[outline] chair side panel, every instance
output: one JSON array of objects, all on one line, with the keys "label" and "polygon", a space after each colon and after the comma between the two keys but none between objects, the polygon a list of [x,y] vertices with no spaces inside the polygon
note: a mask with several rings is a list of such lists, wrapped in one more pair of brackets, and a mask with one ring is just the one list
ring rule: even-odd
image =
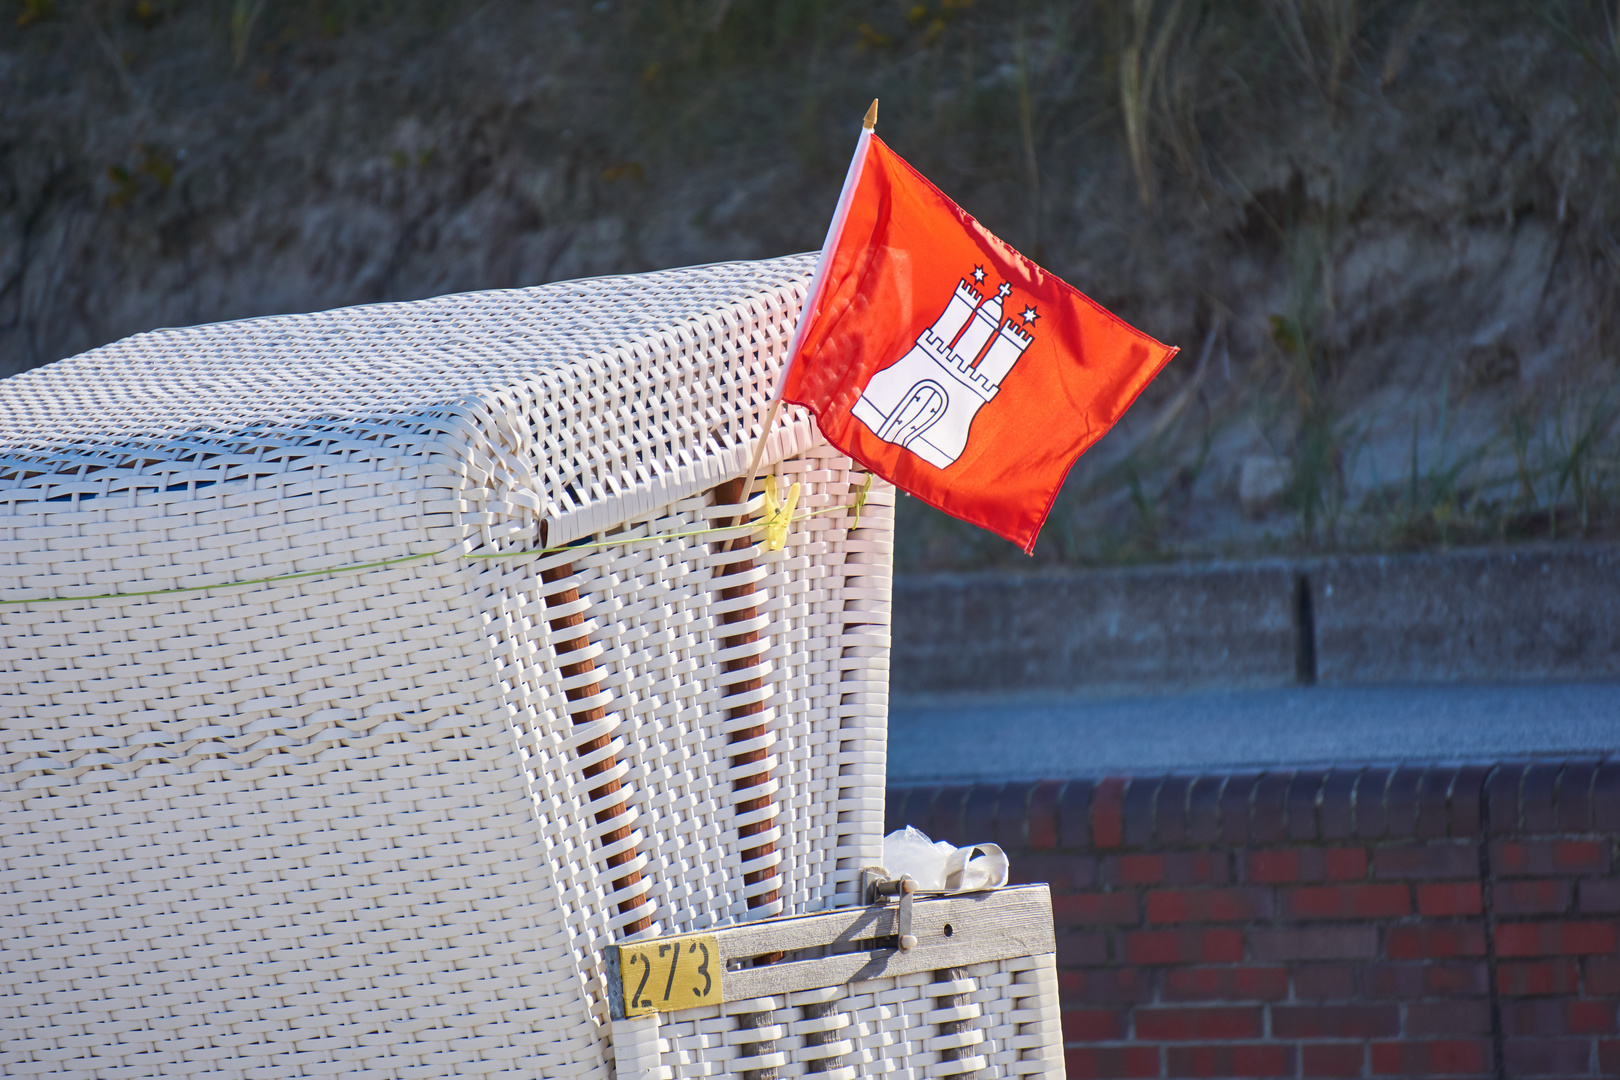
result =
[{"label": "chair side panel", "polygon": [[[0,1014],[7,1017],[0,1072],[62,1068],[77,1076],[186,1075],[290,1076],[373,1070],[402,1075],[485,1075],[516,1068],[538,1075],[605,1075],[604,1049],[532,805],[514,760],[510,730],[490,701],[487,645],[466,562],[456,555],[355,572],[214,591],[9,607],[0,614],[0,810],[5,838],[0,884]],[[38,504],[0,518],[7,596],[46,589],[73,595],[310,569],[450,546],[447,490],[420,484],[409,464],[384,460],[304,477]]]}]

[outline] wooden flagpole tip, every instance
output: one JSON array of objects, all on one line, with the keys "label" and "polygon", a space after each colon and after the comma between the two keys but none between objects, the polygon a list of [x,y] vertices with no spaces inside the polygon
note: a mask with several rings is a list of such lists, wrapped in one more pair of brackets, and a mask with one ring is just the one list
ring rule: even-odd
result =
[{"label": "wooden flagpole tip", "polygon": [[878,111],[878,99],[874,99],[866,113],[863,122],[863,126],[864,130],[871,131],[875,129]]}]

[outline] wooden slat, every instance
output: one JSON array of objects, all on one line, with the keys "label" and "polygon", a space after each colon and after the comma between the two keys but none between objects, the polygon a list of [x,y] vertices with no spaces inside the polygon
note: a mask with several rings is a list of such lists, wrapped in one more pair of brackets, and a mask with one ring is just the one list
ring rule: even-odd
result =
[{"label": "wooden slat", "polygon": [[[721,991],[726,1002],[871,979],[1055,952],[1055,944],[1049,890],[1042,884],[915,900],[911,929],[918,943],[912,950],[851,951],[825,957],[725,971]],[[744,924],[714,931],[723,961],[745,960],[762,955],[828,947],[853,949],[857,942],[897,934],[898,904],[891,904]]]},{"label": "wooden slat", "polygon": [[[770,796],[738,799],[734,808],[738,816],[771,809],[770,817],[739,827],[742,863],[747,863],[776,854],[774,841],[751,843],[751,838],[769,834],[776,828],[775,803]],[[729,680],[723,684],[723,692],[731,696],[761,690],[764,685],[763,651],[723,662]],[[771,755],[768,749],[760,748],[732,755],[735,792],[768,785],[771,775],[769,769],[760,766]],[[744,479],[739,477],[719,485],[714,491],[717,503],[727,505],[746,503],[752,493],[743,489]],[[749,909],[778,905],[781,890],[773,884],[768,890],[750,893],[745,901]],[[733,730],[728,741],[734,744],[758,740],[768,732],[762,721]],[[753,622],[759,613],[755,605],[726,611],[720,617],[725,625]],[[755,565],[751,557],[745,557],[716,569],[716,577],[725,578],[747,574]],[[728,650],[759,643],[760,637],[756,630],[721,637],[721,646]],[[765,713],[764,701],[753,701],[729,710],[728,719],[735,722]],[[778,881],[776,866],[743,874],[745,888]],[[756,588],[752,582],[720,589],[720,599],[728,601],[752,596]],[[730,552],[752,551],[753,537],[745,534],[717,547]]]}]

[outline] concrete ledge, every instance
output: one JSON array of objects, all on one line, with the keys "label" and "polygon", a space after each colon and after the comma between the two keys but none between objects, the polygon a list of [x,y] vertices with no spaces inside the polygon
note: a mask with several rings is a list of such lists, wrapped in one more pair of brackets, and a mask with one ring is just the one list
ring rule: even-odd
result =
[{"label": "concrete ledge", "polygon": [[1304,566],[1311,592],[1318,679],[1325,683],[1460,681],[1496,681],[1504,679],[1584,679],[1620,674],[1620,545],[1574,545],[1515,549],[1476,550],[1424,555],[1331,559]]},{"label": "concrete ledge", "polygon": [[1278,562],[1202,567],[1162,567],[1030,575],[997,574],[900,576],[894,588],[893,688],[896,693],[1070,691],[1122,693],[1191,689],[1211,685],[1254,688],[1290,685],[1296,678],[1295,575],[1287,564]]},{"label": "concrete ledge", "polygon": [[1375,556],[1031,574],[904,575],[895,580],[892,690],[906,696],[970,692],[1000,695],[1033,693],[1134,694],[1210,689],[1256,689],[1320,681],[1344,685],[1393,682],[1603,679],[1620,675],[1620,545],[1571,543],[1413,555]]}]

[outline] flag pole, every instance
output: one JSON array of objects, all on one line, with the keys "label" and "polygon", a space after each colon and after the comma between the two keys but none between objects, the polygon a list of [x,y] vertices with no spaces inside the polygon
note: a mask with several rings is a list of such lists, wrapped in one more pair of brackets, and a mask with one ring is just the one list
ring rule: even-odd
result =
[{"label": "flag pole", "polygon": [[836,250],[875,127],[878,111],[878,99],[874,99],[863,118],[862,129],[831,221],[789,345],[749,467],[742,485],[740,498],[747,502],[753,482],[757,479],[771,429],[782,405],[782,389],[789,371],[797,357],[804,333],[816,313],[832,254]]}]

